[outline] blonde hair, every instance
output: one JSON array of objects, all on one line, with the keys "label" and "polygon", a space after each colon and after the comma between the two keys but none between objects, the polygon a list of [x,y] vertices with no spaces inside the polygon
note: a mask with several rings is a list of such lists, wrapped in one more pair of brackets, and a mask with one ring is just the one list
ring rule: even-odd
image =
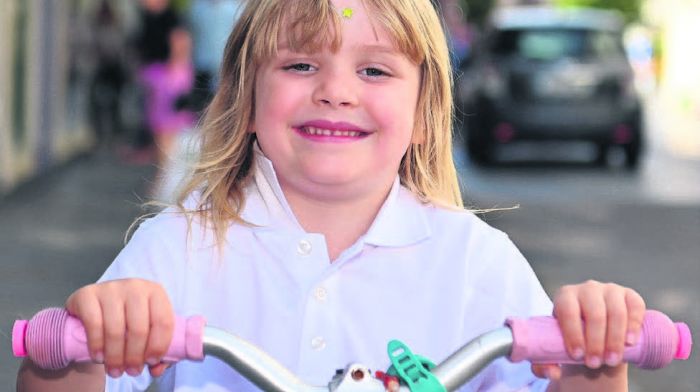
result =
[{"label": "blonde hair", "polygon": [[[245,223],[240,215],[245,201],[243,190],[250,179],[253,154],[254,134],[248,132],[254,116],[254,94],[255,74],[259,65],[276,53],[280,29],[285,29],[289,47],[293,49],[314,52],[326,46],[335,51],[340,45],[341,17],[330,0],[249,0],[246,5],[227,42],[220,74],[219,88],[208,108],[202,122],[200,157],[192,177],[182,189],[177,198],[177,205],[184,212],[184,202],[190,193],[200,190],[201,194],[196,209],[187,211],[213,226],[219,245],[223,240],[227,225],[232,222]],[[420,65],[422,76],[414,131],[420,142],[411,144],[401,162],[399,173],[401,183],[416,194],[422,201],[461,209],[462,203],[456,172],[452,158],[452,81],[447,44],[440,20],[430,0],[362,0],[372,19],[389,33],[398,49],[411,60]],[[326,30],[330,34],[318,34]]]}]

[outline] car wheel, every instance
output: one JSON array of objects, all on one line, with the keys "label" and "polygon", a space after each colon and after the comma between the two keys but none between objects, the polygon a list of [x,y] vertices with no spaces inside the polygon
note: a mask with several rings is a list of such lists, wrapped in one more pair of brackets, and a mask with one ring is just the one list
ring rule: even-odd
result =
[{"label": "car wheel", "polygon": [[641,151],[641,146],[639,142],[634,142],[624,147],[625,157],[625,166],[627,169],[634,170],[638,168],[640,159]]},{"label": "car wheel", "polygon": [[467,151],[470,158],[473,162],[484,165],[491,163],[493,159],[493,151],[494,147],[490,141],[481,138],[475,137],[473,135],[468,138],[467,143]]},{"label": "car wheel", "polygon": [[466,145],[468,155],[472,161],[478,164],[485,165],[491,163],[493,159],[494,144],[488,133],[484,131],[490,128],[483,113],[487,110],[484,109],[485,105],[482,105],[473,109],[472,113],[482,113],[479,115],[472,115],[467,118],[467,136]]},{"label": "car wheel", "polygon": [[642,130],[642,117],[641,113],[637,113],[634,118],[633,125],[633,137],[631,142],[624,147],[625,159],[625,167],[630,170],[634,170],[638,168],[643,149],[644,142]]}]

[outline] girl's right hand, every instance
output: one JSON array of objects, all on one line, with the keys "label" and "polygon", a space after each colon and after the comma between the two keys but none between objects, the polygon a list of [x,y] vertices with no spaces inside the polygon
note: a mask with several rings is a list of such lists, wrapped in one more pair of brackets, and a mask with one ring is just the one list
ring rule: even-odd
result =
[{"label": "girl's right hand", "polygon": [[169,365],[159,362],[166,353],[172,338],[174,326],[174,314],[166,292],[160,284],[140,279],[123,279],[88,285],[74,292],[67,300],[65,306],[68,312],[82,321],[86,331],[89,351],[93,361],[104,364],[107,374],[115,378],[120,376],[125,372],[132,376],[140,375],[146,363],[149,367],[150,373],[156,377],[161,375]]}]

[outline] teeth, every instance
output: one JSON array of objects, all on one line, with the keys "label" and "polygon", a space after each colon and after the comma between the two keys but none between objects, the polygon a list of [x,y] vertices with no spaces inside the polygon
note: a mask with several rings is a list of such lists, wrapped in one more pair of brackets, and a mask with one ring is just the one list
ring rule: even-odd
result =
[{"label": "teeth", "polygon": [[307,134],[314,135],[332,136],[349,137],[358,137],[361,133],[357,131],[347,131],[333,130],[323,129],[312,127],[304,127],[303,129]]}]

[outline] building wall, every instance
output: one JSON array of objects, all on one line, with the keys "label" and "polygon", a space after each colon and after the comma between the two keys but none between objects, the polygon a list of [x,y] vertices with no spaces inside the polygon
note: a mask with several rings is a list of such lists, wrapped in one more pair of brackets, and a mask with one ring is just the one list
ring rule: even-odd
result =
[{"label": "building wall", "polygon": [[87,26],[92,2],[81,0],[54,1],[50,0],[3,0],[0,4],[0,97],[0,194],[7,193],[20,183],[90,148],[92,141],[92,133],[89,129],[85,107],[90,69],[84,58],[89,55],[89,50],[79,44],[87,41],[86,31],[82,26]]}]

